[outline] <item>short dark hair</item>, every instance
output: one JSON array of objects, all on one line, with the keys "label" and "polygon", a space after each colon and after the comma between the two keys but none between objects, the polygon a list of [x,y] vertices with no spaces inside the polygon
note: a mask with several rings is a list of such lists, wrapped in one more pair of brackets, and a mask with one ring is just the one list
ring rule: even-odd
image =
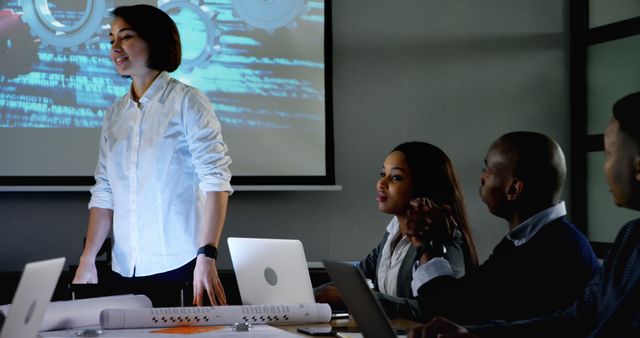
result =
[{"label": "short dark hair", "polygon": [[152,69],[163,71],[173,72],[179,67],[181,60],[181,43],[179,33],[175,23],[168,14],[156,7],[144,4],[139,5],[121,6],[114,9],[111,13],[112,16],[122,18],[149,46],[149,57],[147,61],[147,66]]},{"label": "short dark hair", "polygon": [[566,165],[564,155],[559,145],[552,139],[546,135],[537,132],[521,131],[508,133],[503,135],[496,141],[508,155],[510,167],[513,175],[524,181],[530,187],[529,191],[533,192],[538,196],[559,198],[560,193],[564,184],[566,177]]},{"label": "short dark hair", "polygon": [[391,151],[399,151],[404,155],[410,171],[413,182],[412,191],[412,198],[427,197],[439,205],[446,204],[451,207],[454,218],[458,224],[458,228],[464,237],[468,246],[471,259],[474,266],[478,266],[478,259],[465,208],[463,193],[452,163],[448,156],[439,148],[431,144],[424,142],[413,141],[400,144]]},{"label": "short dark hair", "polygon": [[613,107],[613,116],[619,123],[619,130],[632,137],[634,141],[640,144],[640,92],[636,92],[627,95],[617,101]]}]

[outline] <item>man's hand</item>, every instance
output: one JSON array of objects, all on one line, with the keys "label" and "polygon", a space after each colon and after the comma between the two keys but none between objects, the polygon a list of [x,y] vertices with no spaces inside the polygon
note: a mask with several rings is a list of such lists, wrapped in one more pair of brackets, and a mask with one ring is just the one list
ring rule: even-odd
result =
[{"label": "man's hand", "polygon": [[408,211],[408,230],[407,234],[414,246],[419,246],[424,242],[430,242],[443,243],[450,240],[453,237],[457,224],[452,215],[450,206],[446,205],[439,206],[428,198],[424,197],[414,198],[410,203],[411,207]]},{"label": "man's hand", "polygon": [[408,337],[413,338],[478,338],[478,337],[468,332],[465,328],[442,317],[436,317],[424,326],[419,326],[412,329],[409,333]]},{"label": "man's hand", "polygon": [[218,276],[215,259],[206,257],[205,255],[198,255],[196,259],[196,265],[194,270],[193,291],[193,305],[202,306],[204,293],[207,293],[211,305],[226,305],[226,296],[221,282]]},{"label": "man's hand", "polygon": [[342,298],[336,287],[333,285],[327,285],[322,287],[319,291],[315,293],[315,299],[317,303],[340,304],[343,302]]},{"label": "man's hand", "polygon": [[74,278],[71,284],[94,284],[98,283],[98,276],[96,267],[95,260],[88,260],[81,258],[77,269],[76,270]]}]

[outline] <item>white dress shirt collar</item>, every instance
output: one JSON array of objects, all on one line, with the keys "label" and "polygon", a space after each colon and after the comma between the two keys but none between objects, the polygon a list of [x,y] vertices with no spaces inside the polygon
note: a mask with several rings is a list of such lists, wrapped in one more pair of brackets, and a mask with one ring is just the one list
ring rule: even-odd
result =
[{"label": "white dress shirt collar", "polygon": [[[153,101],[161,92],[166,90],[168,83],[171,79],[170,75],[165,71],[161,71],[158,75],[154,80],[149,88],[145,92],[139,100],[140,103],[144,103],[148,101]],[[133,86],[132,84],[127,94],[127,98],[131,103],[135,104],[135,101],[133,99]]]},{"label": "white dress shirt collar", "polygon": [[525,243],[535,235],[542,227],[555,219],[566,215],[566,210],[564,200],[554,205],[537,213],[517,226],[508,233],[506,237],[513,242],[515,246],[519,246]]},{"label": "white dress shirt collar", "polygon": [[390,235],[391,236],[395,235],[399,230],[399,222],[397,218],[397,217],[394,216],[392,220],[389,223],[386,228],[386,230]]}]

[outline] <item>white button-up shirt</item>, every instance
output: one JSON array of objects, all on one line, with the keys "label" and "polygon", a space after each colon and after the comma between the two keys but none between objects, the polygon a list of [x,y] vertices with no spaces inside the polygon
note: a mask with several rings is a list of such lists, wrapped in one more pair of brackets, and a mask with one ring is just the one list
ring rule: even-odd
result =
[{"label": "white button-up shirt", "polygon": [[[380,261],[378,266],[377,277],[378,287],[381,293],[393,296],[397,296],[397,284],[399,271],[407,252],[411,246],[411,243],[407,236],[401,233],[398,219],[394,216],[388,225],[386,230],[389,234],[385,243],[381,254],[379,258]],[[392,249],[391,245],[392,243],[398,236],[402,237]]]},{"label": "white button-up shirt", "polygon": [[113,224],[114,246],[112,252],[112,269],[125,277],[134,276],[144,276],[169,271],[184,265],[195,257],[201,230],[207,191],[233,191],[230,184],[231,174],[228,168],[231,161],[221,134],[221,126],[206,95],[200,91],[171,78],[166,72],[161,72],[137,104],[128,92],[105,113],[100,140],[99,159],[95,174],[96,185],[92,186],[89,207],[113,209]]}]

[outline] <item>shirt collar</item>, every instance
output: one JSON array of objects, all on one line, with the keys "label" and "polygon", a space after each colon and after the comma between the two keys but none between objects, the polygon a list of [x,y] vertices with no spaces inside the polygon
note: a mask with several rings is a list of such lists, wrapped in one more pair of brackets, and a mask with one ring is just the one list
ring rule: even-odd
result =
[{"label": "shirt collar", "polygon": [[[400,231],[399,228],[399,221],[395,215],[393,218],[387,226],[385,230],[389,233],[390,237],[394,236]],[[456,241],[460,241],[462,238],[462,233],[456,228],[453,235],[453,240]]]},{"label": "shirt collar", "polygon": [[399,221],[395,215],[393,218],[388,225],[387,224],[386,231],[392,236],[394,236],[398,231],[399,233]]},{"label": "shirt collar", "polygon": [[526,243],[529,240],[545,225],[555,219],[562,217],[566,215],[566,210],[564,200],[554,205],[537,213],[514,228],[506,236],[516,247]]},{"label": "shirt collar", "polygon": [[[160,94],[165,88],[170,79],[168,72],[162,71],[154,80],[150,87],[146,90],[144,95],[139,99],[140,103],[144,103],[148,101],[152,100]],[[131,92],[133,89],[132,85],[128,94],[130,102],[133,96],[132,96]]]}]

